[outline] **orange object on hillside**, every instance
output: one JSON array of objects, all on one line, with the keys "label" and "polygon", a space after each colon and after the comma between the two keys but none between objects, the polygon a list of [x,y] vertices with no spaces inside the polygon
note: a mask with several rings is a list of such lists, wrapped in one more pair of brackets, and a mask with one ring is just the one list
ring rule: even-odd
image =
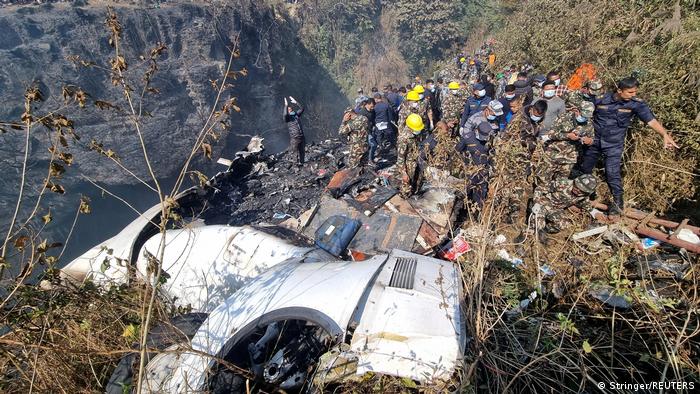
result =
[{"label": "orange object on hillside", "polygon": [[567,86],[569,90],[578,90],[582,88],[586,82],[590,80],[595,79],[597,70],[596,70],[595,66],[589,63],[585,63],[579,66],[572,77],[568,80]]}]

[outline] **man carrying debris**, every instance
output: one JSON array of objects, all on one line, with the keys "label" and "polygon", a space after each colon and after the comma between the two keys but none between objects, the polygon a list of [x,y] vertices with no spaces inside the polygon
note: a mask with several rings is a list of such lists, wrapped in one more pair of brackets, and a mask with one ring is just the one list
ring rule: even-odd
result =
[{"label": "man carrying debris", "polygon": [[591,120],[594,110],[593,102],[582,101],[573,110],[560,115],[554,122],[550,131],[540,137],[543,142],[543,154],[538,163],[537,174],[538,184],[545,185],[558,178],[569,178],[573,169],[576,164],[584,146],[590,146],[593,142],[594,132]]},{"label": "man carrying debris", "polygon": [[395,170],[395,179],[400,182],[399,191],[401,197],[408,198],[420,189],[422,181],[422,174],[418,163],[423,130],[425,129],[422,117],[415,113],[411,113],[406,119],[404,126],[399,129],[398,142],[397,144],[398,152]]},{"label": "man carrying debris", "polygon": [[585,174],[591,174],[598,161],[598,157],[602,154],[604,158],[607,183],[613,198],[613,202],[608,213],[611,216],[618,216],[624,211],[622,178],[621,173],[621,162],[626,133],[634,116],[636,116],[662,136],[664,147],[669,149],[678,148],[677,144],[661,123],[657,120],[648,105],[642,100],[636,97],[639,83],[635,78],[630,77],[620,80],[617,84],[617,92],[609,93],[595,100],[595,110],[593,118],[593,124],[595,131],[595,137],[592,145],[586,150],[581,166],[581,171]]},{"label": "man carrying debris", "polygon": [[535,193],[533,200],[532,214],[535,215],[536,228],[542,242],[545,235],[541,232],[551,234],[557,233],[571,224],[568,220],[565,210],[571,207],[577,207],[585,211],[590,211],[592,208],[590,199],[590,195],[595,192],[598,183],[595,177],[589,174],[583,174],[573,180],[565,178],[559,178],[551,182],[546,189],[538,189]]},{"label": "man carrying debris", "polygon": [[357,113],[351,108],[347,108],[344,113],[342,123],[339,129],[339,134],[347,136],[349,139],[350,151],[347,165],[351,168],[357,167],[362,165],[368,150],[368,131],[370,127],[369,119],[365,116]]},{"label": "man carrying debris", "polygon": [[[302,166],[304,162],[305,144],[305,140],[301,120],[301,116],[304,111],[303,107],[291,96],[289,96],[289,103],[286,97],[285,98],[284,120],[288,128],[290,139],[290,145],[289,150],[294,158],[296,155],[297,166]],[[291,105],[292,104],[297,107],[295,108]]]}]

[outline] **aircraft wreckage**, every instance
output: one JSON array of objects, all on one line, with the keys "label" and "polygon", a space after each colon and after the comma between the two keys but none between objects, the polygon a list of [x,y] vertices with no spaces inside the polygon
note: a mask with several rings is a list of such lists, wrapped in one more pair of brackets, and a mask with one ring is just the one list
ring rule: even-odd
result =
[{"label": "aircraft wreckage", "polygon": [[[342,169],[334,150],[343,149],[339,141],[327,141],[321,146],[313,146],[304,174],[283,167],[288,164],[272,156],[262,156],[261,140],[254,138],[247,152],[240,152],[227,168],[201,187],[194,187],[175,197],[183,225],[165,231],[165,254],[161,266],[165,282],[160,288],[164,298],[193,312],[172,320],[178,335],[157,327],[151,330],[152,343],[166,352],[150,354],[142,384],[149,392],[244,392],[246,378],[267,389],[299,390],[312,384],[322,385],[371,372],[404,377],[423,383],[450,380],[464,355],[466,336],[461,307],[461,272],[455,263],[426,256],[447,239],[457,200],[453,192],[433,188],[419,199],[401,200],[379,172]],[[136,280],[152,281],[152,262],[163,239],[159,231],[160,206],[154,206],[110,239],[86,252],[62,269],[62,278],[75,282],[89,280],[104,288]],[[132,385],[134,353],[124,358],[111,378],[107,391],[121,393],[125,385]]]},{"label": "aircraft wreckage", "polygon": [[[175,197],[180,222],[160,236],[160,206],[152,207],[112,238],[86,252],[62,269],[63,279],[79,283],[88,279],[102,288],[137,281],[153,282],[154,262],[162,268],[161,296],[175,306],[192,312],[175,317],[169,326],[155,327],[149,331],[148,363],[141,383],[148,392],[245,392],[250,384],[264,391],[298,391],[354,379],[368,372],[392,375],[424,383],[448,381],[455,375],[463,359],[467,339],[462,307],[462,277],[459,265],[451,263],[471,248],[463,232],[454,233],[462,204],[453,188],[434,187],[450,181],[442,176],[411,199],[401,199],[388,181],[391,173],[381,167],[363,170],[343,168],[344,144],[336,139],[308,146],[307,162],[302,169],[282,156],[263,155],[262,140],[254,137],[246,152],[237,153],[235,159],[223,161],[229,169]],[[609,222],[597,209],[591,213],[603,225],[572,235],[575,242],[601,233],[641,244],[662,242],[695,253],[700,252],[700,228],[689,225],[687,219],[677,224],[636,210],[626,210],[625,226]],[[132,387],[137,351],[122,358],[107,387],[108,393],[121,393],[126,385]],[[591,295],[608,306],[616,300],[610,293]],[[498,255],[515,265],[522,263],[501,250]],[[162,242],[166,243],[162,261],[155,260]],[[498,235],[491,244],[495,247],[501,242]]]}]

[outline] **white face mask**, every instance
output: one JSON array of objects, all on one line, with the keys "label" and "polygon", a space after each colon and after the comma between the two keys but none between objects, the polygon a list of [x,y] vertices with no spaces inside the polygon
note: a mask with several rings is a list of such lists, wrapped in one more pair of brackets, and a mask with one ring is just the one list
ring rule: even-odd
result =
[{"label": "white face mask", "polygon": [[496,115],[488,115],[486,118],[489,120],[495,120],[497,118]]},{"label": "white face mask", "polygon": [[503,96],[508,100],[511,100],[515,98],[515,94],[511,94]]},{"label": "white face mask", "polygon": [[534,122],[539,122],[542,118],[542,116],[538,116],[531,114],[530,117]]},{"label": "white face mask", "polygon": [[477,95],[480,97],[484,97],[486,95],[486,91],[483,89],[478,91],[477,90]]},{"label": "white face mask", "polygon": [[544,91],[543,92],[543,96],[546,98],[551,98],[555,96],[555,90],[546,90]]},{"label": "white face mask", "polygon": [[558,79],[554,80],[554,82],[555,86],[559,86],[561,82],[561,80],[559,79]]},{"label": "white face mask", "polygon": [[422,100],[424,98],[424,94],[419,94],[419,98]]},{"label": "white face mask", "polygon": [[579,123],[586,123],[588,119],[589,118],[587,118],[583,116],[579,115],[577,116],[576,117],[576,121]]}]

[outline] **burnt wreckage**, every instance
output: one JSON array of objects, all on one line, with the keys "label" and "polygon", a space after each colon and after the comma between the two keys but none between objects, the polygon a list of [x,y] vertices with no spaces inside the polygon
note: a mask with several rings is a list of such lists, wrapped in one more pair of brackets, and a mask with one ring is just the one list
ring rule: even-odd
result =
[{"label": "burnt wreckage", "polygon": [[[194,313],[178,316],[168,327],[156,327],[149,336],[149,347],[164,351],[150,354],[141,385],[151,392],[186,392],[190,391],[237,392],[245,390],[246,380],[262,390],[297,390],[339,382],[372,372],[408,378],[421,383],[450,380],[464,355],[466,336],[461,307],[461,274],[458,264],[429,257],[448,236],[458,207],[455,192],[432,188],[418,198],[401,200],[388,182],[389,175],[381,169],[363,172],[342,167],[343,144],[335,139],[308,146],[307,164],[299,169],[282,155],[262,155],[262,140],[254,137],[246,152],[238,152],[225,171],[175,197],[180,222],[165,232],[166,249],[161,265],[164,282],[159,288],[163,297],[178,307],[188,308]],[[62,269],[63,279],[75,282],[89,280],[104,288],[136,280],[153,281],[153,256],[158,256],[160,207],[155,205],[114,237],[94,247]],[[125,356],[109,382],[108,392],[122,392],[123,386],[132,384],[135,355]]]}]

